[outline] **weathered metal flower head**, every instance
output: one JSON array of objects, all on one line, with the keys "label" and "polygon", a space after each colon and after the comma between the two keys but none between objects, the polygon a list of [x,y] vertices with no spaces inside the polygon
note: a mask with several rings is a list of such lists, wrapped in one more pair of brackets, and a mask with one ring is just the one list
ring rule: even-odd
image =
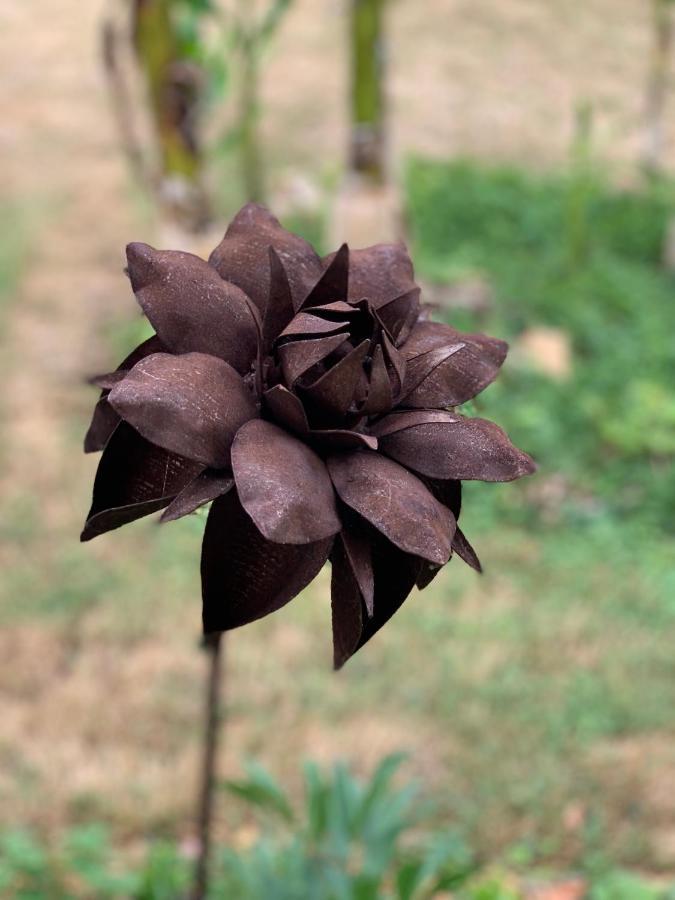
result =
[{"label": "weathered metal flower head", "polygon": [[327,560],[331,560],[334,661],[338,668],[396,612],[415,585],[423,589],[454,553],[478,570],[478,558],[458,526],[462,480],[508,481],[534,471],[533,460],[512,445],[504,432],[490,421],[459,415],[454,409],[480,392],[494,379],[506,354],[506,343],[478,334],[465,334],[425,318],[406,248],[401,243],[351,251],[345,246],[323,260],[305,240],[284,230],[267,209],[249,204],[238,213],[208,263],[189,253],[156,250],[135,242],[127,247],[129,277],[138,301],[156,332],[111,373],[94,380],[103,389],[85,443],[86,451],[103,450],[94,486],[93,501],[82,536],[84,541],[165,507],[161,521],[176,519],[211,501],[202,547],[203,622],[206,633],[239,627],[282,607],[312,581]]}]

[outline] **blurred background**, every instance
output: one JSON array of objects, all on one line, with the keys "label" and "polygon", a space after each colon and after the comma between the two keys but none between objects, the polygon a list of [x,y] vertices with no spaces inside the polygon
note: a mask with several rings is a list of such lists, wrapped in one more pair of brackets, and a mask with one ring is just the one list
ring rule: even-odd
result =
[{"label": "blurred background", "polygon": [[402,235],[409,244],[423,292],[441,320],[508,339],[512,349],[501,379],[471,406],[497,422],[540,463],[537,476],[513,485],[466,484],[462,523],[487,569],[482,578],[455,560],[337,675],[331,672],[329,572],[280,613],[228,637],[222,777],[235,782],[217,795],[217,897],[281,900],[458,897],[480,900],[627,900],[670,897],[675,877],[675,203],[675,99],[673,95],[675,7],[667,0],[258,0],[0,0],[0,184],[1,517],[0,632],[0,898],[179,897],[194,848],[193,811],[199,770],[205,661],[200,649],[199,515],[165,527],[146,520],[82,546],[78,542],[97,462],[80,448],[96,395],[84,379],[116,364],[146,331],[123,272],[125,244],[132,239],[208,255],[241,202],[254,197],[325,252],[347,237],[355,247]]}]

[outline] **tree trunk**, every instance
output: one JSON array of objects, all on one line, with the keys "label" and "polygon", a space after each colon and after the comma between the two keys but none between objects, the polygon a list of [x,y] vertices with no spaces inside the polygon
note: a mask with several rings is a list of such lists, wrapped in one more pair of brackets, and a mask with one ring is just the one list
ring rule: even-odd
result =
[{"label": "tree trunk", "polygon": [[253,38],[248,34],[242,42],[241,57],[242,62],[239,98],[239,112],[241,171],[246,201],[263,202],[265,198],[265,190],[263,172],[263,163],[258,131],[259,119],[259,51]]},{"label": "tree trunk", "polygon": [[646,102],[646,129],[643,162],[645,170],[650,174],[655,175],[659,174],[662,168],[664,144],[664,126],[665,110],[668,87],[669,64],[673,41],[673,0],[652,0],[653,12],[654,35],[650,58]]},{"label": "tree trunk", "polygon": [[351,94],[352,120],[350,161],[352,170],[362,174],[375,183],[383,183],[386,174],[385,153],[384,110],[385,104],[383,70],[384,65],[383,26],[385,0],[352,0],[351,19]]},{"label": "tree trunk", "polygon": [[192,63],[180,58],[179,45],[171,13],[172,0],[133,0],[133,34],[135,50],[146,84],[151,117],[158,144],[160,171],[160,198],[169,212],[189,227],[196,229],[205,223],[207,216],[206,204],[200,181],[202,160],[197,133],[197,117],[200,94],[200,74]]}]

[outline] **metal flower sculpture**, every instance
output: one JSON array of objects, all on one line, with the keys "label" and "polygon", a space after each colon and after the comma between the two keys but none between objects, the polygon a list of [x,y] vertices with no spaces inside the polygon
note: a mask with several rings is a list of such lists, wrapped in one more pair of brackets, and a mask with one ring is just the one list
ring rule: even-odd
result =
[{"label": "metal flower sculpture", "polygon": [[285,605],[313,580],[328,559],[332,565],[332,614],[335,667],[340,667],[396,612],[415,585],[423,589],[454,553],[479,571],[479,560],[458,525],[462,480],[509,481],[532,472],[535,464],[493,422],[459,415],[455,408],[481,392],[495,377],[508,349],[504,342],[478,334],[465,334],[426,318],[405,246],[396,244],[351,251],[345,246],[323,260],[306,241],[290,233],[264,208],[249,204],[238,213],[208,263],[189,253],[156,250],[135,242],[126,249],[132,289],[157,334],[142,344],[112,373],[94,380],[103,389],[85,443],[86,451],[102,450],[83,541],[164,508],[162,521],[174,520],[211,501],[202,547],[203,625],[207,633],[229,630],[262,617]]}]

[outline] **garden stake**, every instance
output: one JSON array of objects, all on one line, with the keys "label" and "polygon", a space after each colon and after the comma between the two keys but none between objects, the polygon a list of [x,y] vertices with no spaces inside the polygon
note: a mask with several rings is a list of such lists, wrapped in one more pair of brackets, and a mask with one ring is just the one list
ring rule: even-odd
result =
[{"label": "garden stake", "polygon": [[203,900],[207,892],[212,840],[212,827],[214,794],[216,786],[216,766],[219,730],[221,715],[221,684],[223,664],[223,636],[219,633],[204,637],[204,648],[208,655],[207,693],[205,709],[205,725],[202,776],[197,819],[199,845],[195,868],[192,900]]},{"label": "garden stake", "polygon": [[194,890],[206,891],[218,714],[220,634],[275,612],[301,592],[330,560],[334,666],[339,669],[390,619],[415,587],[425,588],[454,553],[480,572],[479,558],[458,526],[462,480],[509,481],[533,472],[536,465],[491,421],[463,416],[455,409],[481,392],[496,376],[508,350],[505,342],[430,321],[404,244],[382,244],[351,252],[346,245],[322,260],[305,240],[288,232],[265,208],[250,203],[239,212],[207,262],[191,254],[131,243],[127,249],[128,271],[135,296],[156,332],[111,372],[91,380],[102,389],[85,442],[86,451],[103,450],[82,537],[85,541],[163,508],[162,522],[177,519],[211,502],[202,544],[202,618],[211,664],[200,825],[202,844]]}]

